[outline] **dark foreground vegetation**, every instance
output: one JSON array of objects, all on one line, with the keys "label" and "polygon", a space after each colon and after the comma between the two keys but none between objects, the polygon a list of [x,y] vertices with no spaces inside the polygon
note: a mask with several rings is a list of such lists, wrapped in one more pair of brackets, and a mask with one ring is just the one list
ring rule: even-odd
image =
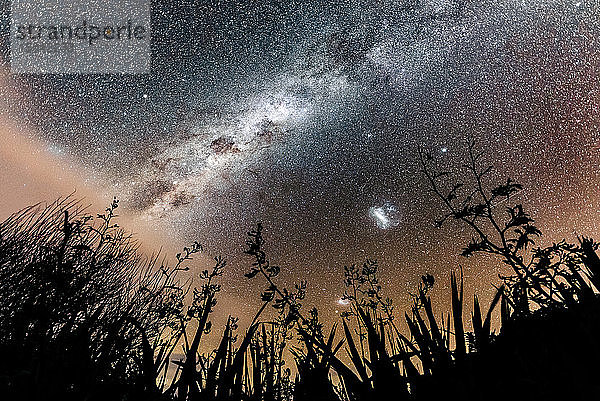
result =
[{"label": "dark foreground vegetation", "polygon": [[[481,155],[470,145],[465,169],[456,174],[434,170],[432,157],[422,154],[423,171],[446,209],[438,223],[455,222],[466,224],[474,235],[462,254],[467,257],[481,253],[491,254],[507,267],[491,303],[482,308],[477,298],[464,301],[462,273],[451,273],[451,302],[448,313],[434,314],[429,294],[435,279],[425,274],[414,296],[413,308],[400,316],[378,282],[376,261],[344,268],[345,297],[350,307],[340,321],[322,325],[317,310],[302,309],[307,284],[301,283],[291,290],[277,284],[280,269],[269,262],[261,225],[249,233],[246,253],[250,260],[247,278],[266,282],[261,305],[248,328],[242,332],[232,316],[223,328],[211,328],[210,315],[217,305],[219,283],[226,262],[216,257],[213,269],[201,272],[201,282],[186,282],[188,260],[203,249],[198,243],[184,250],[170,268],[160,258],[141,259],[131,238],[115,224],[116,199],[104,214],[91,218],[70,197],[46,207],[29,207],[0,224],[0,400],[266,400],[459,400],[594,399],[600,392],[597,363],[600,359],[600,260],[596,253],[599,244],[584,237],[575,245],[562,242],[536,249],[533,241],[541,234],[520,205],[508,206],[520,186],[510,181],[493,187],[485,181],[490,169],[479,169]],[[217,348],[205,354],[203,345],[209,332],[217,330],[221,340]],[[402,332],[399,321],[405,321],[409,330]],[[474,312],[465,317],[466,306]]]}]

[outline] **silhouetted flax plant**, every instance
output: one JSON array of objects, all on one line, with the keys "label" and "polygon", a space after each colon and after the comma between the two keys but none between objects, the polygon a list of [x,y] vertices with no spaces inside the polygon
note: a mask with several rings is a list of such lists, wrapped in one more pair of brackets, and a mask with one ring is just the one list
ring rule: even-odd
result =
[{"label": "silhouetted flax plant", "polygon": [[240,333],[237,318],[230,316],[220,331],[217,348],[206,353],[206,339],[213,331],[210,315],[216,308],[226,261],[216,256],[213,267],[200,273],[196,282],[186,279],[189,262],[204,249],[197,243],[182,250],[171,268],[160,256],[142,259],[132,238],[115,223],[118,202],[116,198],[104,212],[92,218],[77,201],[67,197],[45,207],[39,205],[22,210],[0,224],[0,395],[6,400],[169,400],[173,401],[396,400],[458,399],[469,400],[540,399],[586,399],[598,393],[596,360],[600,360],[600,299],[600,260],[597,255],[598,243],[582,236],[576,245],[563,241],[544,248],[535,247],[534,240],[542,234],[520,204],[510,204],[522,187],[511,181],[495,186],[487,181],[491,167],[480,168],[484,155],[471,143],[462,172],[437,170],[438,162],[424,150],[421,154],[422,170],[445,209],[437,224],[455,221],[466,225],[474,235],[462,253],[466,258],[481,253],[493,255],[509,268],[489,305],[483,308],[477,296],[466,305],[462,270],[450,273],[449,311],[436,316],[430,295],[436,281],[429,273],[422,276],[409,310],[401,316],[378,279],[380,267],[375,259],[343,268],[345,311],[327,330],[316,309],[302,310],[308,285],[303,280],[291,290],[277,283],[283,270],[269,260],[263,228],[260,224],[248,234],[245,254],[251,259],[246,278],[263,280],[266,285],[259,298],[260,304],[249,325]]}]

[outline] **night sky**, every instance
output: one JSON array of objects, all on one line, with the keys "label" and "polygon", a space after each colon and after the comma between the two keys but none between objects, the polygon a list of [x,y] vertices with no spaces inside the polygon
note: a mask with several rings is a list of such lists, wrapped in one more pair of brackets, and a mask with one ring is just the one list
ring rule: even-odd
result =
[{"label": "night sky", "polygon": [[[576,233],[599,237],[600,189],[600,114],[600,3],[588,0],[476,1],[422,0],[271,1],[242,1],[153,2],[152,74],[137,75],[13,75],[8,72],[8,45],[4,39],[0,96],[2,185],[10,190],[0,193],[3,217],[21,207],[76,190],[98,209],[117,196],[121,201],[121,216],[147,247],[171,254],[196,239],[206,246],[207,256],[222,254],[231,262],[223,279],[222,312],[248,316],[256,308],[263,282],[247,282],[248,258],[243,255],[245,232],[262,221],[272,261],[282,266],[282,282],[308,281],[308,304],[317,304],[326,318],[345,308],[337,303],[343,292],[343,265],[378,258],[386,294],[394,297],[402,310],[422,274],[429,272],[438,278],[433,297],[442,304],[448,300],[447,281],[451,269],[464,265],[468,290],[488,295],[502,267],[483,258],[465,259],[458,256],[470,235],[453,224],[438,230],[433,223],[441,210],[419,169],[417,150],[425,149],[452,166],[462,161],[470,137],[477,140],[499,180],[509,176],[526,187],[517,197],[537,219],[546,243],[564,238],[574,242]],[[201,257],[194,265],[203,268],[207,261]]]}]

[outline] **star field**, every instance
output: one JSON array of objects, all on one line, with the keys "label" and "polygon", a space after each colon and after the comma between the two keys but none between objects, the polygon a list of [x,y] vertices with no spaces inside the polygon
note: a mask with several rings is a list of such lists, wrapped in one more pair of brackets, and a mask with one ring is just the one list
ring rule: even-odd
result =
[{"label": "star field", "polygon": [[419,169],[417,149],[428,149],[449,165],[459,165],[469,139],[475,138],[496,168],[496,178],[509,176],[526,186],[519,198],[538,221],[547,241],[600,234],[597,218],[600,208],[599,170],[600,36],[599,3],[592,1],[337,0],[325,3],[313,1],[200,1],[157,2],[153,6],[152,73],[143,75],[9,75],[0,94],[11,108],[1,111],[34,128],[34,138],[42,142],[51,158],[77,161],[85,180],[120,198],[124,213],[170,239],[165,249],[175,249],[197,239],[213,254],[221,253],[231,262],[223,283],[227,305],[241,315],[254,307],[261,285],[245,281],[246,261],[241,253],[246,231],[259,221],[264,224],[272,259],[283,267],[282,281],[309,280],[308,302],[318,304],[327,317],[341,310],[343,265],[378,258],[386,288],[401,306],[424,272],[435,275],[440,286],[438,302],[445,302],[447,274],[461,262],[466,268],[468,288],[487,294],[502,267],[487,260],[462,260],[457,256],[469,237],[466,231],[453,226],[436,229],[432,223],[441,210]]}]

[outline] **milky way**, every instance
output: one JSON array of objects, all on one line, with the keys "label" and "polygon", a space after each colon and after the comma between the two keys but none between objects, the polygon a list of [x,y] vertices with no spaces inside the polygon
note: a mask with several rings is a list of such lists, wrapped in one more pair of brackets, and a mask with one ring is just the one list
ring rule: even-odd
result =
[{"label": "milky way", "polygon": [[[79,160],[89,178],[120,198],[128,214],[168,234],[176,246],[200,239],[214,253],[222,252],[233,260],[225,281],[234,284],[227,291],[237,300],[255,299],[255,287],[240,282],[245,268],[241,252],[245,231],[259,220],[265,225],[275,260],[287,267],[287,280],[309,279],[314,300],[325,296],[325,313],[334,313],[341,291],[342,266],[369,257],[381,259],[384,279],[401,303],[425,270],[444,277],[460,260],[456,257],[466,236],[461,230],[435,229],[432,223],[439,209],[419,171],[416,154],[420,147],[434,152],[450,164],[459,162],[467,139],[476,137],[501,176],[509,175],[525,184],[522,200],[539,219],[551,238],[573,236],[575,232],[599,233],[594,214],[600,211],[598,181],[600,30],[598,3],[591,1],[545,1],[341,0],[327,3],[308,1],[159,3],[153,10],[153,71],[150,75],[12,76],[10,85],[21,95],[10,112],[36,129],[51,155]],[[475,262],[466,265],[474,288],[489,289],[497,272]]]}]

